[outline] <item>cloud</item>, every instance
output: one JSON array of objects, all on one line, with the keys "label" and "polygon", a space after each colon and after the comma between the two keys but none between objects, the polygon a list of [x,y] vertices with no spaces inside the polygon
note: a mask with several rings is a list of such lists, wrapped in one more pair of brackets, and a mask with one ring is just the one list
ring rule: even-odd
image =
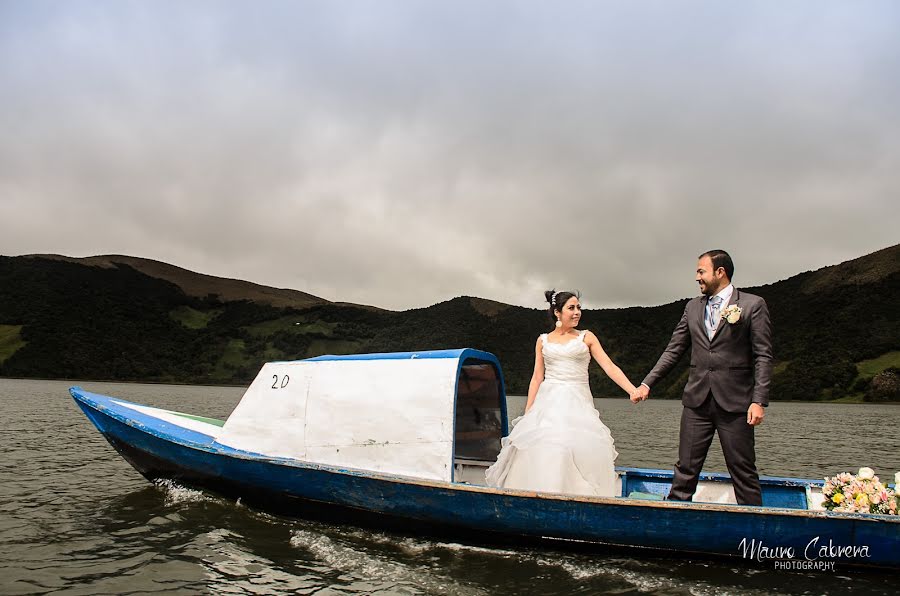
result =
[{"label": "cloud", "polygon": [[712,247],[727,248],[735,258],[739,285],[766,283],[895,244],[900,180],[900,45],[892,29],[900,10],[891,2],[838,3],[802,2],[783,7],[696,2],[477,3],[351,2],[240,2],[5,3],[0,17],[0,85],[5,91],[0,127],[0,253],[58,252],[75,256],[121,253],[154,258],[211,274],[300,289],[328,298],[401,309],[424,306],[465,293],[537,308],[547,287],[579,287],[589,307],[663,303],[693,294],[695,255]]}]

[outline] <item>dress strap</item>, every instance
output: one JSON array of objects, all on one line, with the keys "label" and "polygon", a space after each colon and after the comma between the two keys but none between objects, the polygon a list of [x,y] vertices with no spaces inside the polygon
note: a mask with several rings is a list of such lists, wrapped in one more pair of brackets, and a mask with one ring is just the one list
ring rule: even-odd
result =
[{"label": "dress strap", "polygon": [[587,332],[587,330],[581,330],[579,334],[579,340],[583,341],[585,336]]}]

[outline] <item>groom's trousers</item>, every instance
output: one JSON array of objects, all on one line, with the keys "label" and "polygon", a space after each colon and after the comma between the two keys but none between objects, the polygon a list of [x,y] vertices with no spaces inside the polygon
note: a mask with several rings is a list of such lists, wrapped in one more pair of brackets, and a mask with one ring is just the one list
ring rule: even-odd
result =
[{"label": "groom's trousers", "polygon": [[754,427],[748,424],[746,412],[733,413],[723,410],[711,395],[697,408],[683,407],[680,430],[679,457],[675,467],[672,487],[668,497],[671,500],[691,501],[714,434],[718,433],[728,471],[731,476],[737,503],[744,505],[762,505],[760,485],[755,463]]}]

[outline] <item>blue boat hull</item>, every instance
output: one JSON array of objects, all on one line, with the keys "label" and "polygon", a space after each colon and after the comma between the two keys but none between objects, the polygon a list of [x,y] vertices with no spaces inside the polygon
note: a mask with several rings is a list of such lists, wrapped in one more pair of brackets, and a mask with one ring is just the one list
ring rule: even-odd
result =
[{"label": "blue boat hull", "polygon": [[540,539],[620,547],[652,549],[680,555],[724,556],[760,564],[779,554],[779,559],[826,561],[855,566],[900,568],[900,521],[892,516],[853,515],[780,508],[666,502],[540,494],[415,479],[327,467],[222,448],[202,433],[182,433],[178,438],[140,418],[118,411],[109,399],[72,388],[72,394],[84,412],[122,456],[148,479],[173,479],[187,485],[208,489],[262,508],[303,517],[328,512],[339,520],[347,513],[385,523],[400,520],[406,528],[472,533],[478,541]]}]

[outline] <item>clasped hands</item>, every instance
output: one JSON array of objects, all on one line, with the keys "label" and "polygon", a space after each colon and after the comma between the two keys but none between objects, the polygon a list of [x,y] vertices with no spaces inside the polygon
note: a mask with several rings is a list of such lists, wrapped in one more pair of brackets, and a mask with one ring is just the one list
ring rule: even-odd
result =
[{"label": "clasped hands", "polygon": [[638,403],[647,399],[649,395],[649,388],[645,385],[640,385],[634,389],[630,396],[630,401],[633,403]]}]

